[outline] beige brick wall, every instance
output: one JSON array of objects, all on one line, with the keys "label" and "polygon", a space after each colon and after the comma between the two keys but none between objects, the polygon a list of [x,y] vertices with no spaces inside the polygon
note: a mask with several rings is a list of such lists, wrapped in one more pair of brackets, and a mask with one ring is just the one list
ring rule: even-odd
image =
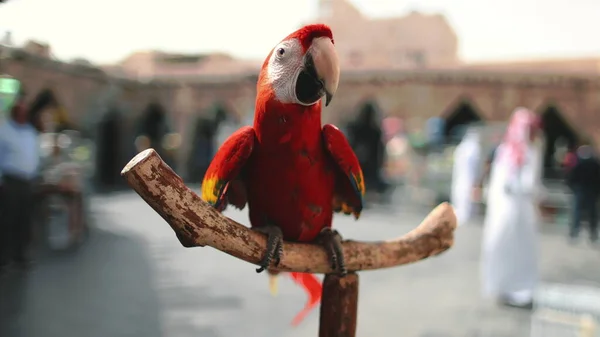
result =
[{"label": "beige brick wall", "polygon": [[[390,71],[379,73],[357,72],[344,72],[338,92],[331,105],[323,110],[323,121],[342,124],[352,119],[362,104],[370,100],[375,101],[385,114],[403,117],[418,125],[433,116],[447,116],[464,99],[477,110],[484,120],[505,121],[516,106],[524,106],[541,112],[550,104],[557,106],[567,120],[578,132],[591,135],[600,142],[600,77],[587,77],[491,73],[466,71]],[[159,85],[125,81],[121,83],[122,90],[119,99],[122,105],[127,107],[127,114],[124,119],[132,129],[146,105],[153,100],[157,100],[165,106],[173,126],[183,135],[186,145],[191,137],[191,123],[215,103],[222,103],[236,119],[241,120],[253,111],[256,78],[240,77],[228,79],[197,79],[176,83]],[[44,88],[51,87],[76,124],[82,123],[84,115],[90,112],[89,103],[108,88],[109,78],[99,73],[78,70],[67,65],[40,61],[36,59],[2,61],[3,71],[22,80],[31,99]],[[185,162],[188,149],[184,146],[177,157]]]}]

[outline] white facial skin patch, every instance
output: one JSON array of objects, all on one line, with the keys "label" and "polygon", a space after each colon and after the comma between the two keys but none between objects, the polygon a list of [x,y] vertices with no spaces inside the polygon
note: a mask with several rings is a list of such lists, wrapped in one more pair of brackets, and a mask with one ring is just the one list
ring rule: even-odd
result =
[{"label": "white facial skin patch", "polygon": [[278,44],[274,49],[269,60],[267,69],[268,79],[273,88],[276,97],[281,103],[288,104],[298,104],[306,106],[312,105],[316,103],[306,104],[299,101],[296,96],[295,87],[298,77],[303,68],[304,56],[303,49],[298,39],[292,39]]}]

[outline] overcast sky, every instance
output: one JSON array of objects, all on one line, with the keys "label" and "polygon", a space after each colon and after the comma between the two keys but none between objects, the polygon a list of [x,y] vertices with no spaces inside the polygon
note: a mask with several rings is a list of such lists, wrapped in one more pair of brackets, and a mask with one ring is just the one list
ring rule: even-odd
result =
[{"label": "overcast sky", "polygon": [[[82,57],[97,63],[115,63],[137,49],[158,49],[176,52],[224,51],[237,56],[262,59],[280,39],[314,16],[317,9],[316,0],[178,0],[162,1],[140,0],[9,0],[7,4],[0,5],[0,31],[10,30],[18,44],[30,38],[50,42],[56,57],[67,59]],[[412,1],[390,0],[351,0],[366,16],[377,17],[402,15],[412,10],[444,13],[460,38],[460,56],[467,61],[471,61],[588,56],[600,56],[600,0],[430,0]]]}]

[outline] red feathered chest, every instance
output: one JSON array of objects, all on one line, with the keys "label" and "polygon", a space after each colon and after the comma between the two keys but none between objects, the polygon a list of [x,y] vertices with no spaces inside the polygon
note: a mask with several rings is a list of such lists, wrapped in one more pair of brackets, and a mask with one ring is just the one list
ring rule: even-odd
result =
[{"label": "red feathered chest", "polygon": [[270,222],[282,229],[285,241],[313,241],[324,227],[330,227],[332,222],[332,202],[336,180],[334,163],[323,145],[320,114],[320,103],[310,107],[295,106],[291,107],[276,106],[256,113],[254,126],[257,138],[253,153],[245,168],[244,175],[251,223],[253,227],[264,226]]}]

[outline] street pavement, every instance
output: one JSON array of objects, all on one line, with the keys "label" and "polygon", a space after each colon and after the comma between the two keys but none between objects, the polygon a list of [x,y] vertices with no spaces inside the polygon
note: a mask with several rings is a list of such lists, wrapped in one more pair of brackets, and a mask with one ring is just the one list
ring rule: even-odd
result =
[{"label": "street pavement", "polygon": [[[120,193],[92,199],[96,222],[88,242],[74,253],[41,254],[36,265],[28,272],[12,272],[0,282],[0,337],[220,337],[305,337],[318,335],[318,310],[314,311],[300,327],[291,327],[290,322],[306,301],[303,291],[286,278],[281,279],[279,297],[269,296],[267,275],[254,273],[255,267],[210,248],[183,249],[167,224],[134,193]],[[361,273],[358,329],[357,336],[370,337],[488,337],[516,337],[529,335],[530,312],[519,309],[499,308],[493,302],[481,299],[479,288],[479,260],[481,228],[476,225],[457,229],[455,246],[444,254],[412,265],[386,270]],[[545,225],[541,238],[541,268],[543,281],[579,284],[600,284],[599,251],[583,242],[571,246],[563,236],[564,228]],[[366,240],[389,239],[403,234],[416,227],[426,214],[401,205],[394,208],[368,208],[357,223],[351,217],[337,216],[334,224],[346,238]],[[247,224],[247,214],[242,211],[226,211],[226,215]]]}]

